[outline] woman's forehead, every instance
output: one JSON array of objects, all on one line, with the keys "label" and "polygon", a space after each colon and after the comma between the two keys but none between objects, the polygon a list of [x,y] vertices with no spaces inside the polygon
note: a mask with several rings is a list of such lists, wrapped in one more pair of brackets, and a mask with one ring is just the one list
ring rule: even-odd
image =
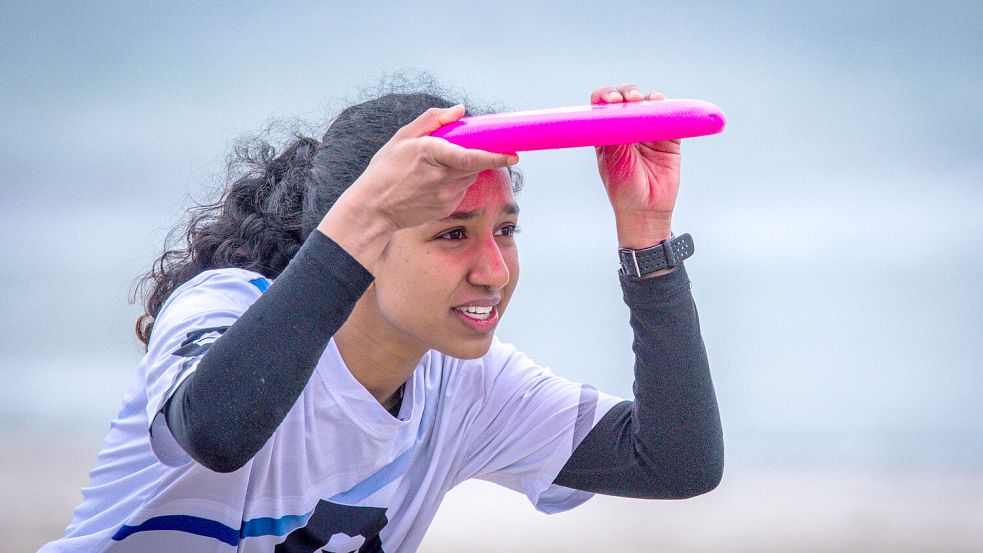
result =
[{"label": "woman's forehead", "polygon": [[475,181],[471,184],[462,200],[455,209],[456,212],[473,211],[488,207],[497,212],[508,206],[516,204],[512,190],[512,183],[506,169],[499,170],[487,170],[479,173]]}]

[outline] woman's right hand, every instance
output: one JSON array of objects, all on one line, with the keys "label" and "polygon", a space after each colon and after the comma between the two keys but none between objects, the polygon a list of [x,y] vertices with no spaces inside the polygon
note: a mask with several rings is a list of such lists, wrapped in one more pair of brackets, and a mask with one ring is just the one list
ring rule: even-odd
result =
[{"label": "woman's right hand", "polygon": [[482,170],[502,168],[516,164],[518,156],[493,153],[474,149],[467,149],[429,135],[444,125],[458,120],[464,115],[464,105],[457,105],[446,109],[431,108],[398,131],[373,157],[366,170],[352,186],[354,192],[360,192],[378,214],[390,222],[395,230],[415,226],[450,215],[463,198],[468,187]]},{"label": "woman's right hand", "polygon": [[516,154],[500,154],[460,147],[440,138],[428,136],[443,125],[459,120],[464,114],[464,105],[457,105],[449,108],[431,108],[398,131],[373,157],[365,171],[341,196],[319,225],[319,229],[338,243],[371,272],[375,262],[393,232],[449,216],[463,198],[467,189],[481,171],[507,167],[519,162]]}]

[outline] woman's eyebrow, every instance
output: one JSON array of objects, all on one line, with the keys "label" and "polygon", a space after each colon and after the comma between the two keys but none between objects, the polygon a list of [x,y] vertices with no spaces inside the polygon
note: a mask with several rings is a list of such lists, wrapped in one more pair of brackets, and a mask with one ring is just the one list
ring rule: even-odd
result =
[{"label": "woman's eyebrow", "polygon": [[[439,221],[462,220],[471,220],[480,217],[483,213],[484,209],[482,208],[468,211],[456,211]],[[519,211],[518,205],[514,203],[509,203],[502,207],[501,213],[509,215],[518,215]]]}]

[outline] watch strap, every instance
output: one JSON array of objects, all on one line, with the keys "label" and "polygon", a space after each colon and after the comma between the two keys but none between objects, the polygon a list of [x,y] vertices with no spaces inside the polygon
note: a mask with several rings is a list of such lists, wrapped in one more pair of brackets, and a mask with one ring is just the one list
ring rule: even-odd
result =
[{"label": "watch strap", "polygon": [[637,250],[626,248],[619,249],[619,255],[622,273],[627,275],[637,277],[641,277],[656,271],[674,267],[680,262],[692,256],[694,252],[694,245],[691,235],[687,233],[668,239],[653,247]]}]

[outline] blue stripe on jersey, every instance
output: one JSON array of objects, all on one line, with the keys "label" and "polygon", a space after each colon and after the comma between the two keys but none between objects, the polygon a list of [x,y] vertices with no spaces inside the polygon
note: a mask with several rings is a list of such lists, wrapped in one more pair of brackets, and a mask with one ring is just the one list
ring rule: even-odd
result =
[{"label": "blue stripe on jersey", "polygon": [[248,281],[263,293],[269,288],[270,284],[269,280],[265,278],[258,278]]},{"label": "blue stripe on jersey", "polygon": [[188,515],[165,515],[151,518],[136,526],[123,525],[113,537],[113,541],[121,541],[133,534],[146,531],[176,531],[214,538],[232,546],[238,546],[240,539],[270,535],[283,536],[304,525],[313,513],[313,510],[301,515],[286,515],[279,518],[263,517],[242,521],[242,526],[238,531],[217,521]]},{"label": "blue stripe on jersey", "polygon": [[[239,531],[216,521],[189,515],[168,515],[153,517],[136,526],[123,525],[111,539],[121,541],[133,534],[146,531],[178,531],[217,539],[232,546],[237,546],[241,539],[268,535],[283,536],[304,525],[315,511],[311,511],[301,515],[286,515],[280,518],[262,517],[243,521]],[[389,464],[383,467],[347,491],[335,495],[329,501],[345,505],[356,505],[404,474],[414,450],[410,448],[401,454]]]},{"label": "blue stripe on jersey", "polygon": [[131,535],[139,532],[160,530],[167,531],[178,531],[217,539],[231,546],[237,546],[239,541],[239,532],[235,529],[213,520],[187,515],[166,515],[151,518],[136,526],[123,525],[113,537],[113,541],[122,541]]},{"label": "blue stripe on jersey", "polygon": [[240,538],[255,537],[269,535],[283,536],[304,525],[313,513],[313,510],[305,514],[301,515],[286,515],[280,518],[262,517],[243,521],[240,533]]},{"label": "blue stripe on jersey", "polygon": [[337,494],[329,499],[331,502],[354,506],[381,489],[404,474],[415,448],[409,448],[390,463],[379,470],[347,491]]}]

